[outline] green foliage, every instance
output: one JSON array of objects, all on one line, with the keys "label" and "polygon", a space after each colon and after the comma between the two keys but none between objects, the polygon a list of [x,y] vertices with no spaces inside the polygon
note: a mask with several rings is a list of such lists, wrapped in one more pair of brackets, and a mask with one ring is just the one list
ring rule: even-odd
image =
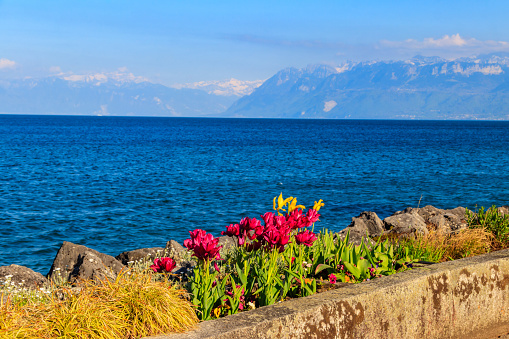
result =
[{"label": "green foliage", "polygon": [[467,209],[466,212],[466,217],[468,224],[470,228],[482,228],[492,233],[496,240],[501,243],[504,248],[509,244],[509,215],[503,215],[500,213],[495,205],[494,205],[487,210],[483,207],[480,208],[477,213],[472,212]]},{"label": "green foliage", "polygon": [[438,262],[442,261],[447,252],[447,237],[441,234],[431,233],[428,235],[422,235],[415,238],[407,238],[399,241],[398,252],[407,251],[420,260],[430,262]]},{"label": "green foliage", "polygon": [[315,294],[319,286],[328,280],[331,273],[341,282],[356,283],[383,276],[390,275],[409,268],[414,260],[422,259],[413,253],[411,249],[398,246],[387,240],[368,245],[365,241],[356,246],[349,242],[349,235],[343,240],[336,238],[332,232],[323,229],[312,246],[297,245],[295,241],[290,241],[281,253],[278,249],[267,250],[263,248],[253,251],[241,246],[228,253],[220,263],[222,273],[216,273],[208,267],[198,266],[195,270],[189,286],[193,303],[197,306],[199,318],[204,320],[236,313],[247,308],[248,303],[257,307],[269,305],[291,298],[303,297]]}]

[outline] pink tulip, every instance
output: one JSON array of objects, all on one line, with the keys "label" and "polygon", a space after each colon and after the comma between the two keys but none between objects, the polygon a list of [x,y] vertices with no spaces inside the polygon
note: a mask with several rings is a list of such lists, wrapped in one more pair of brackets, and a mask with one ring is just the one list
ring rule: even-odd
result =
[{"label": "pink tulip", "polygon": [[223,246],[218,246],[219,238],[214,238],[212,234],[207,234],[205,230],[197,229],[193,231],[189,231],[191,238],[184,241],[184,246],[188,249],[193,251],[193,255],[199,259],[206,261],[214,259],[221,260],[219,251]]},{"label": "pink tulip", "polygon": [[150,266],[156,273],[168,272],[168,273],[172,271],[176,266],[176,264],[172,258],[164,257],[162,258],[157,258],[154,260],[154,264]]},{"label": "pink tulip", "polygon": [[308,230],[297,233],[295,236],[296,243],[299,245],[304,245],[310,247],[317,238],[316,235]]}]

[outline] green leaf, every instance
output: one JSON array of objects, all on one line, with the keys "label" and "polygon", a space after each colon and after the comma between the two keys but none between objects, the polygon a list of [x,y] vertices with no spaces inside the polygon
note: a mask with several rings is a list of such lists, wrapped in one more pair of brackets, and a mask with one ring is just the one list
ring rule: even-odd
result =
[{"label": "green leaf", "polygon": [[351,274],[357,279],[359,279],[361,275],[361,271],[356,267],[349,263],[345,262],[344,265]]},{"label": "green leaf", "polygon": [[325,269],[332,268],[330,265],[324,264],[320,264],[316,267],[315,274],[316,275],[320,272]]},{"label": "green leaf", "polygon": [[247,283],[247,277],[244,273],[242,269],[239,266],[237,262],[236,265],[235,263],[237,273],[243,285],[246,285]]}]

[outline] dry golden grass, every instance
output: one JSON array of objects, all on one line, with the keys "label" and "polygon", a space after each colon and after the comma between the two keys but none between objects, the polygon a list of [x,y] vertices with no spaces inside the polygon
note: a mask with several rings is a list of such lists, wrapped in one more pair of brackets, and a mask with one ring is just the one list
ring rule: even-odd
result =
[{"label": "dry golden grass", "polygon": [[493,246],[495,239],[492,233],[482,228],[465,229],[455,233],[448,234],[432,231],[425,235],[419,235],[414,238],[405,238],[398,241],[399,245],[409,247],[411,253],[418,259],[435,262],[440,262],[468,257],[483,254],[493,250]]},{"label": "dry golden grass", "polygon": [[458,259],[487,253],[493,249],[493,242],[496,240],[492,233],[483,228],[477,228],[473,229],[469,228],[460,231],[447,237],[447,250],[445,253],[445,259]]},{"label": "dry golden grass", "polygon": [[65,288],[60,290],[63,299],[57,297],[55,293],[44,302],[27,300],[21,303],[8,299],[0,304],[0,338],[137,338],[156,334],[182,332],[192,328],[198,321],[194,310],[188,301],[183,298],[183,291],[176,288],[169,281],[152,281],[151,275],[146,273],[122,272],[114,282],[106,280],[99,283],[88,281],[78,284],[78,291]]}]

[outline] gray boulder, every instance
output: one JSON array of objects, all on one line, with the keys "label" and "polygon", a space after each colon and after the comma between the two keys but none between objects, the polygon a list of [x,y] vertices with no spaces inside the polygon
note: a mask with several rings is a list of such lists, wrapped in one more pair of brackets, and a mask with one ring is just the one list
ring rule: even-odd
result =
[{"label": "gray boulder", "polygon": [[468,226],[465,217],[465,208],[461,207],[446,210],[437,208],[430,205],[428,205],[422,208],[413,208],[409,207],[402,211],[395,212],[391,217],[406,214],[418,214],[424,221],[428,230],[432,230],[448,234],[465,228]]},{"label": "gray boulder", "polygon": [[222,236],[218,238],[219,240],[218,245],[223,247],[221,250],[222,254],[223,253],[238,246],[237,239],[236,237],[224,236]]},{"label": "gray boulder", "polygon": [[153,248],[146,248],[138,249],[130,251],[123,252],[114,258],[120,261],[124,265],[128,265],[128,263],[142,260],[144,259],[149,260],[153,260],[157,256],[161,257],[165,255],[165,248],[159,247],[155,247]]},{"label": "gray boulder", "polygon": [[502,216],[509,215],[509,206],[502,206],[497,208],[498,211]]},{"label": "gray boulder", "polygon": [[384,219],[383,221],[388,234],[402,235],[409,236],[413,236],[416,234],[424,234],[424,235],[429,233],[424,219],[413,209],[405,213],[398,212],[391,216]]},{"label": "gray boulder", "polygon": [[362,239],[367,237],[365,236],[373,237],[382,235],[384,231],[384,224],[375,212],[364,211],[357,217],[352,218],[352,222],[344,229],[337,234],[338,237],[343,240],[345,239],[347,233],[349,232],[349,242],[356,244],[360,244]]},{"label": "gray boulder", "polygon": [[171,240],[169,241],[168,241],[165,248],[165,252],[167,256],[172,258],[176,260],[177,259],[181,259],[184,255],[186,253],[186,249],[180,244],[176,241],[175,240]]},{"label": "gray boulder", "polygon": [[455,207],[457,208],[445,210],[444,216],[446,229],[444,230],[448,233],[457,231],[463,229],[467,228],[468,226],[467,222],[465,218],[466,210],[464,207]]},{"label": "gray boulder", "polygon": [[177,274],[182,274],[192,267],[196,266],[196,261],[191,259],[191,255],[189,251],[177,242],[173,240],[169,240],[166,245],[165,252],[168,257],[173,258],[177,266],[176,271],[173,272]]},{"label": "gray boulder", "polygon": [[9,284],[14,286],[18,289],[26,288],[27,289],[37,289],[45,287],[49,285],[49,280],[40,273],[34,271],[27,267],[13,264],[8,266],[0,266],[0,285],[7,285]]},{"label": "gray boulder", "polygon": [[125,267],[120,261],[109,255],[101,253],[97,251],[84,246],[64,241],[55,258],[51,268],[48,274],[49,279],[55,281],[68,281],[72,283],[82,279],[102,280],[106,278],[111,279],[115,279],[119,272]]}]

